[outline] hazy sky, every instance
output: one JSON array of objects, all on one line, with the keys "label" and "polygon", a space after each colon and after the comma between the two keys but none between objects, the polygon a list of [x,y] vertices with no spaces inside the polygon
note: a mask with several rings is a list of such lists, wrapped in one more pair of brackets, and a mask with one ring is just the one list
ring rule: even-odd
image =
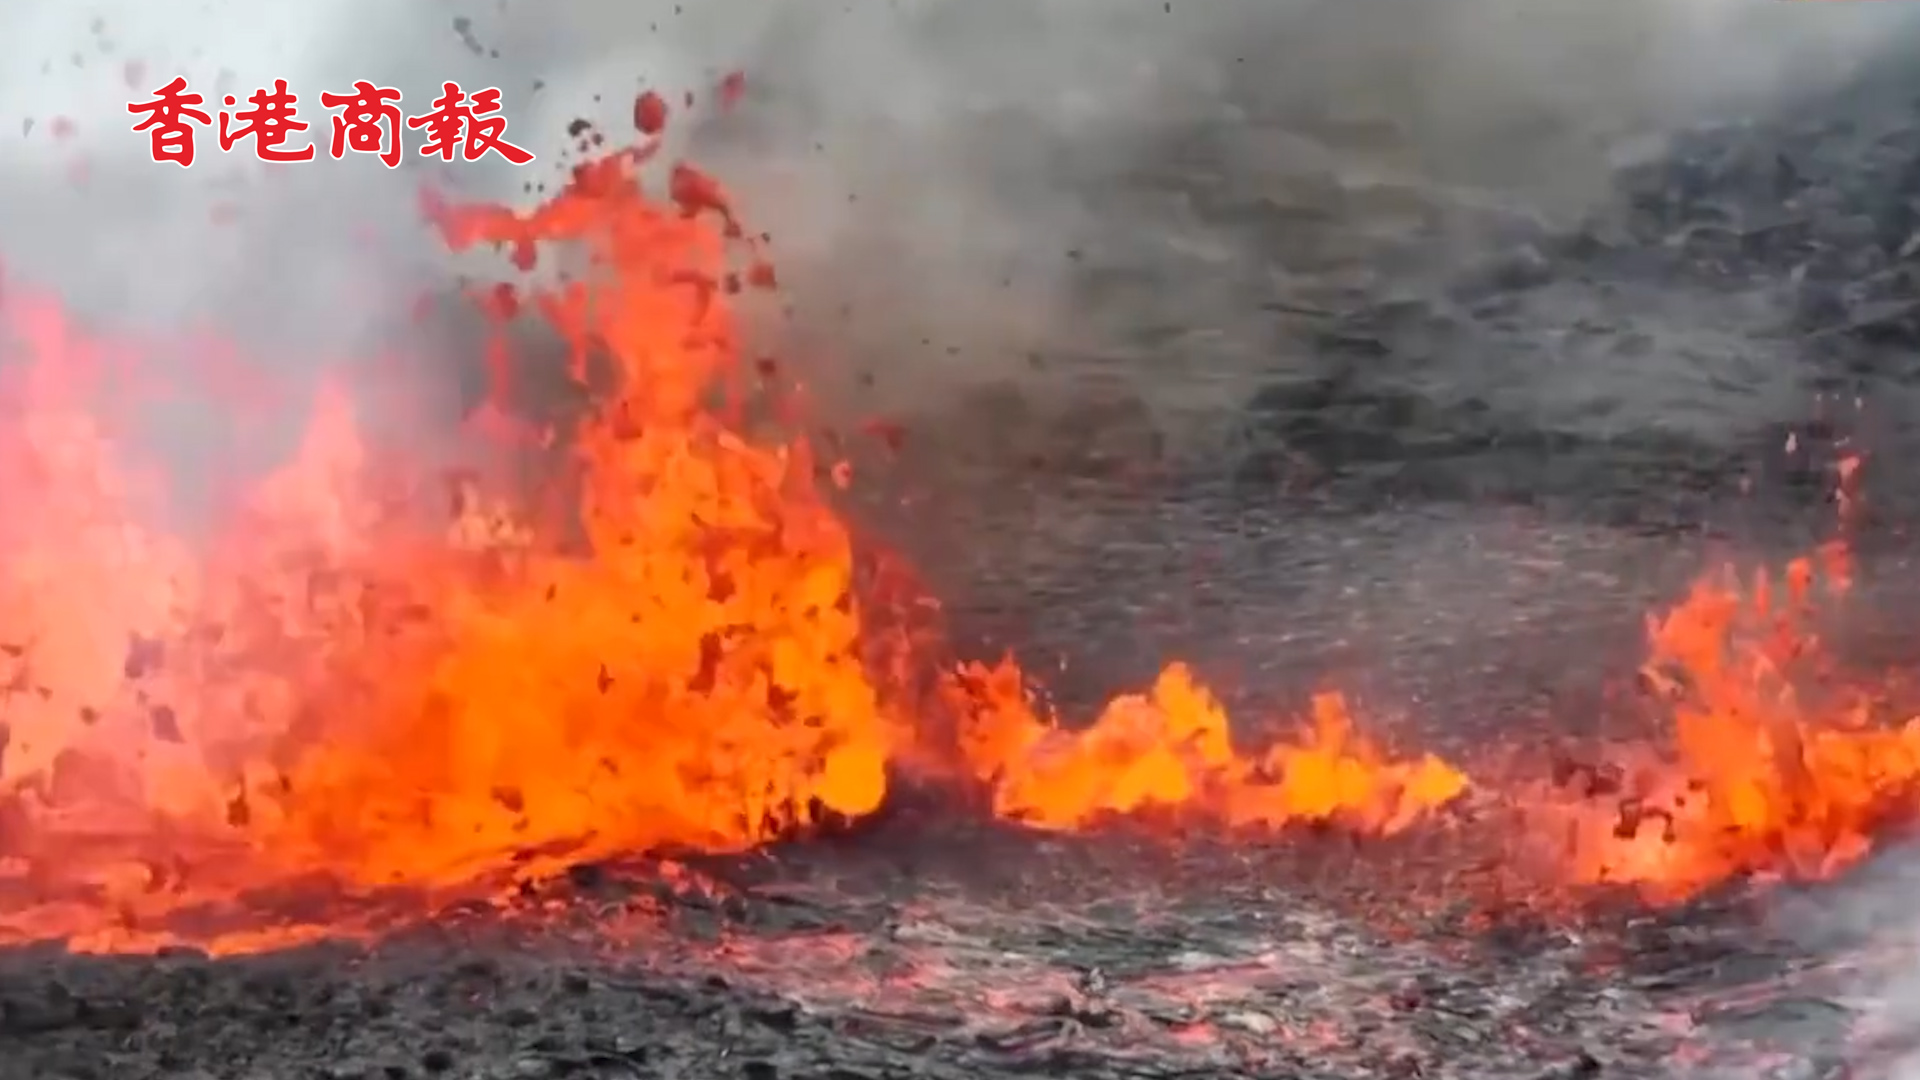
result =
[{"label": "hazy sky", "polygon": [[[118,323],[217,325],[270,363],[311,367],[391,338],[421,290],[445,290],[450,267],[417,223],[415,189],[426,175],[473,192],[516,198],[525,181],[552,177],[567,122],[581,115],[624,133],[637,89],[705,89],[725,70],[745,69],[753,88],[739,116],[676,130],[741,193],[754,223],[775,233],[783,274],[838,351],[891,358],[898,386],[997,374],[995,358],[1085,346],[1138,313],[1092,309],[1073,287],[1083,250],[1156,274],[1155,313],[1233,334],[1244,298],[1226,286],[1240,238],[1208,230],[1174,199],[1147,204],[1110,197],[1197,127],[1227,133],[1226,176],[1207,181],[1256,195],[1280,173],[1340,156],[1270,122],[1279,113],[1382,118],[1400,130],[1395,167],[1449,182],[1500,187],[1515,205],[1575,209],[1603,189],[1598,159],[1611,139],[1688,120],[1713,107],[1760,107],[1771,93],[1838,76],[1873,48],[1898,49],[1909,6],[1692,0],[1049,0],[1003,5],[934,0],[679,5],[651,0],[520,0],[473,5],[330,0],[175,3],[18,1],[10,10],[0,81],[1,256],[11,276],[59,290],[77,309]],[[153,164],[124,107],[177,73],[213,97],[287,78],[324,137],[316,96],[363,77],[402,88],[413,111],[446,79],[501,87],[515,137],[543,154],[537,165],[388,170],[366,159],[266,168],[240,154],[222,158],[207,139],[193,170]]]},{"label": "hazy sky", "polygon": [[[210,154],[190,173],[145,162],[145,140],[128,132],[128,65],[137,65],[143,93],[174,74],[244,93],[279,76],[310,97],[362,77],[403,87],[413,108],[443,79],[501,86],[517,135],[548,153],[562,145],[566,120],[585,114],[619,127],[638,85],[701,86],[726,68],[745,68],[764,85],[755,140],[714,155],[741,182],[763,190],[759,216],[823,259],[860,223],[846,196],[857,189],[911,220],[948,290],[1010,258],[1045,264],[1091,212],[1080,188],[1092,173],[1124,171],[1151,135],[1228,110],[1227,93],[1286,98],[1326,95],[1401,114],[1439,162],[1448,143],[1485,143],[1510,117],[1542,115],[1568,129],[1613,126],[1622,114],[1681,113],[1709,92],[1753,90],[1834,71],[1903,16],[1904,4],[1745,4],[1730,0],[1432,0],[1143,2],[1139,0],[1046,0],[1003,7],[931,0],[809,5],[749,1],[716,7],[635,0],[393,5],[363,0],[79,4],[23,0],[11,11],[0,80],[0,137],[13,141],[2,168],[17,191],[0,206],[0,245],[14,268],[122,312],[219,314],[281,291],[271,306],[336,311],[351,291],[414,271],[362,253],[368,230],[396,239],[410,224],[413,183],[362,160],[289,167],[269,179],[255,162]],[[1014,110],[1058,147],[994,138],[974,121],[991,110]],[[462,184],[507,194],[524,178],[507,169],[460,168]],[[209,229],[206,218],[216,203],[252,210],[246,229]],[[76,135],[56,141],[54,117],[70,118]],[[91,182],[73,184],[73,160],[85,159]],[[1057,158],[1071,156],[1080,173],[1062,173]]]}]

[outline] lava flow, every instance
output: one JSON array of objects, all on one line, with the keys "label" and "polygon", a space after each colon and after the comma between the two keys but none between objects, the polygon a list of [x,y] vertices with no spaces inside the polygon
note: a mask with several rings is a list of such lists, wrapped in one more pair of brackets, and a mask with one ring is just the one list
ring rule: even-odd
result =
[{"label": "lava flow", "polygon": [[1819,618],[1825,601],[1844,597],[1853,584],[1852,558],[1837,542],[1789,563],[1781,575],[1755,574],[1744,582],[1731,569],[1705,576],[1679,606],[1648,621],[1649,657],[1641,673],[1642,684],[1661,701],[1672,728],[1665,746],[1614,747],[1605,766],[1587,771],[1573,803],[1565,786],[1533,806],[1537,824],[1564,839],[1563,862],[1573,882],[1631,884],[1653,900],[1681,900],[1734,878],[1824,879],[1862,859],[1881,834],[1920,822],[1920,717],[1888,722],[1885,694],[1844,677],[1819,636]]},{"label": "lava flow", "polygon": [[[1317,822],[1375,835],[1403,831],[1466,798],[1500,801],[1556,838],[1552,877],[1576,884],[1621,880],[1677,896],[1742,873],[1828,874],[1914,812],[1920,726],[1878,727],[1857,710],[1813,712],[1786,668],[1807,658],[1797,614],[1811,599],[1812,564],[1795,571],[1784,604],[1707,585],[1652,635],[1678,739],[1605,793],[1523,783],[1490,786],[1433,757],[1395,759],[1358,735],[1342,697],[1316,698],[1306,738],[1255,751],[1236,748],[1225,711],[1185,665],[1170,665],[1147,694],[1119,697],[1088,728],[1068,731],[1034,702],[1031,682],[1012,662],[949,669],[931,699],[908,691],[937,659],[896,642],[863,590],[855,540],[820,479],[839,474],[803,439],[748,434],[725,395],[751,381],[734,322],[733,297],[774,279],[713,181],[681,165],[662,203],[640,185],[652,144],[581,167],[569,188],[535,210],[433,206],[451,247],[508,247],[523,265],[553,244],[585,253],[586,274],[523,301],[503,286],[490,306],[536,312],[575,348],[568,376],[592,386],[596,407],[569,430],[537,433],[546,458],[567,462],[534,499],[469,476],[446,513],[444,479],[364,433],[345,389],[323,390],[298,453],[252,489],[211,537],[182,538],[161,527],[167,494],[130,451],[115,399],[140,348],[81,333],[52,301],[9,292],[0,319],[18,355],[0,370],[0,687],[0,943],[58,939],[77,949],[143,949],[182,940],[232,952],[366,932],[583,861],[669,849],[735,851],[878,809],[895,770],[947,753],[937,776],[987,788],[996,814],[1038,828],[1077,830],[1117,814],[1170,809],[1232,831]],[[1625,804],[1663,829],[1621,827]]]}]

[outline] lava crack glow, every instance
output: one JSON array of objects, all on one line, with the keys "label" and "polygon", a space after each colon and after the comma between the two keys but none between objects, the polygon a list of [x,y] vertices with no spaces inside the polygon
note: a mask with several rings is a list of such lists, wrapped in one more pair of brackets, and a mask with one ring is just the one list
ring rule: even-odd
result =
[{"label": "lava crack glow", "polygon": [[939,660],[895,631],[862,583],[854,538],[818,482],[838,472],[803,440],[748,435],[721,392],[752,383],[733,324],[733,297],[774,279],[712,180],[679,166],[664,204],[643,193],[644,149],[581,167],[569,189],[532,212],[432,206],[450,245],[509,247],[523,266],[556,243],[586,252],[590,271],[551,292],[522,298],[502,286],[488,304],[536,312],[575,347],[569,377],[593,382],[597,407],[572,427],[534,440],[565,463],[533,497],[469,476],[445,513],[443,480],[364,432],[345,389],[323,389],[298,453],[252,489],[210,537],[180,538],[161,528],[166,492],[130,450],[119,406],[141,348],[79,332],[52,300],[10,292],[0,312],[14,355],[0,371],[0,686],[0,943],[60,938],[79,949],[141,949],[183,940],[229,951],[269,948],[320,935],[373,933],[396,916],[370,903],[401,896],[402,920],[582,861],[672,848],[735,851],[879,808],[893,772],[949,754],[931,778],[985,787],[997,815],[1041,829],[1082,830],[1116,815],[1171,812],[1227,830],[1272,830],[1305,821],[1376,835],[1449,824],[1447,808],[1470,799],[1520,815],[1532,849],[1547,835],[1553,883],[1637,883],[1653,898],[1681,897],[1736,875],[1833,873],[1914,814],[1920,723],[1878,724],[1856,698],[1802,696],[1819,577],[1843,581],[1844,552],[1796,564],[1781,587],[1712,579],[1652,628],[1648,679],[1663,690],[1675,733],[1670,745],[1603,749],[1605,789],[1466,774],[1434,756],[1395,757],[1362,737],[1338,694],[1315,698],[1304,737],[1255,750],[1236,746],[1225,710],[1185,665],[1172,664],[1145,693],[1117,698],[1087,727],[1068,730],[1036,703],[1031,681],[1011,662],[950,668],[932,697],[908,692]]}]

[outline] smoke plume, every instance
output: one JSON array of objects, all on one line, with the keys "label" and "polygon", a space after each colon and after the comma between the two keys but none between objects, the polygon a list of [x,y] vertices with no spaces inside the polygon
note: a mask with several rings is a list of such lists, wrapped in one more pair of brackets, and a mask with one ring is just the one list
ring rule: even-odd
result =
[{"label": "smoke plume", "polygon": [[1892,6],[1635,0],[1602,6],[1562,0],[1104,2],[1051,0],[1011,7],[920,1],[819,6],[570,1],[543,4],[203,3],[191,11],[122,2],[79,7],[38,0],[14,15],[0,92],[9,192],[0,215],[11,270],[117,319],[214,323],[279,356],[353,350],[398,333],[396,313],[450,273],[413,213],[423,166],[388,172],[367,160],[273,168],[207,151],[191,171],[152,164],[123,106],[179,73],[212,98],[284,78],[309,100],[361,77],[401,87],[415,107],[447,79],[502,88],[515,133],[543,154],[527,171],[492,163],[438,170],[435,181],[476,193],[520,198],[529,180],[551,181],[576,116],[623,133],[637,88],[704,91],[724,71],[747,71],[751,90],[740,111],[679,126],[776,238],[812,363],[886,369],[889,393],[920,399],[949,384],[1021,374],[1033,353],[1133,356],[1127,341],[1147,323],[1202,327],[1230,338],[1260,339],[1258,305],[1289,257],[1208,218],[1207,207],[1285,195],[1307,182],[1410,184],[1467,207],[1495,202],[1510,212],[1574,214],[1604,195],[1604,163],[1627,139],[1655,136],[1714,111],[1751,111],[1834,79],[1896,45]]}]

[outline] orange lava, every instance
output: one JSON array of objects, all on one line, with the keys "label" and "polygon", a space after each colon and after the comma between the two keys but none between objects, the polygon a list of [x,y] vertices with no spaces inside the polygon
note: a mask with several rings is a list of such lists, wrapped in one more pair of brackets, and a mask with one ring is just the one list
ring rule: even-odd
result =
[{"label": "orange lava", "polygon": [[1656,901],[1680,900],[1735,877],[1814,879],[1830,877],[1867,855],[1879,835],[1920,821],[1920,717],[1889,722],[1875,688],[1839,679],[1817,629],[1824,603],[1845,596],[1853,577],[1846,547],[1836,543],[1790,563],[1781,575],[1757,574],[1744,583],[1730,570],[1707,576],[1673,610],[1649,619],[1649,658],[1641,679],[1666,704],[1672,735],[1663,746],[1625,748],[1615,753],[1603,799],[1537,807],[1543,827],[1564,829],[1566,867],[1573,882],[1631,884]]},{"label": "orange lava", "polygon": [[1392,834],[1459,796],[1469,784],[1463,774],[1430,755],[1408,762],[1389,760],[1356,732],[1344,698],[1334,693],[1315,697],[1311,727],[1299,743],[1278,743],[1255,753],[1235,749],[1227,712],[1182,663],[1166,667],[1147,694],[1119,696],[1086,728],[1068,731],[1037,710],[1022,672],[1008,660],[996,666],[968,665],[954,678],[949,692],[962,703],[966,757],[992,787],[995,812],[1012,820],[1050,829],[1075,829],[1107,817],[1155,809],[1207,817],[1230,827],[1277,827],[1297,823],[1341,822],[1365,833]]},{"label": "orange lava", "polygon": [[582,252],[590,270],[547,294],[490,293],[492,307],[534,311],[576,346],[570,377],[593,384],[596,407],[571,430],[533,433],[539,451],[566,464],[531,494],[474,475],[451,483],[367,434],[345,388],[322,390],[299,448],[204,538],[164,529],[167,492],[138,462],[115,418],[139,347],[79,332],[52,301],[9,292],[0,308],[0,485],[9,506],[0,526],[0,945],[57,938],[80,950],[134,950],[186,941],[224,952],[270,949],[325,936],[367,935],[583,860],[669,850],[736,851],[879,808],[893,770],[945,750],[949,774],[986,789],[996,814],[1040,829],[1081,830],[1116,814],[1173,814],[1229,829],[1277,829],[1305,821],[1385,835],[1438,819],[1466,795],[1511,806],[1551,841],[1560,883],[1629,882],[1664,900],[1743,874],[1832,874],[1916,811],[1920,724],[1879,725],[1856,694],[1807,695],[1817,578],[1845,582],[1842,554],[1796,563],[1781,586],[1710,579],[1653,627],[1649,676],[1671,703],[1672,745],[1626,748],[1617,792],[1486,782],[1431,756],[1394,757],[1358,734],[1344,698],[1318,696],[1300,738],[1254,749],[1237,745],[1225,710],[1185,665],[1171,664],[1146,693],[1115,698],[1085,729],[1063,729],[1012,662],[946,670],[931,702],[909,693],[937,659],[902,643],[861,578],[854,536],[826,495],[847,476],[800,439],[747,431],[726,394],[752,382],[734,324],[733,296],[775,280],[715,182],[685,166],[672,169],[667,203],[642,191],[643,150],[582,167],[569,189],[535,210],[431,207],[451,246],[500,245],[526,267],[552,244]]},{"label": "orange lava", "polygon": [[[537,303],[584,354],[590,340],[618,367],[600,408],[567,436],[572,497],[562,514],[534,514],[464,485],[453,517],[429,513],[404,461],[366,445],[344,394],[323,394],[301,452],[260,487],[212,542],[190,547],[148,527],[155,492],[136,483],[95,410],[98,364],[55,307],[14,298],[6,315],[22,349],[0,419],[0,480],[11,509],[0,529],[0,646],[8,682],[0,776],[0,938],[72,937],[77,947],[123,948],[168,914],[302,881],[359,895],[396,885],[432,893],[504,871],[533,875],[568,861],[669,847],[742,849],[833,815],[864,815],[879,806],[897,732],[865,667],[850,534],[815,489],[815,463],[804,442],[756,444],[721,422],[705,402],[740,357],[726,297],[736,242],[717,191],[675,174],[705,205],[684,209],[646,199],[628,157],[586,168],[570,190],[529,216],[449,209],[440,215],[453,244],[567,242],[589,253],[595,271]],[[240,949],[273,943],[252,927]]]}]

